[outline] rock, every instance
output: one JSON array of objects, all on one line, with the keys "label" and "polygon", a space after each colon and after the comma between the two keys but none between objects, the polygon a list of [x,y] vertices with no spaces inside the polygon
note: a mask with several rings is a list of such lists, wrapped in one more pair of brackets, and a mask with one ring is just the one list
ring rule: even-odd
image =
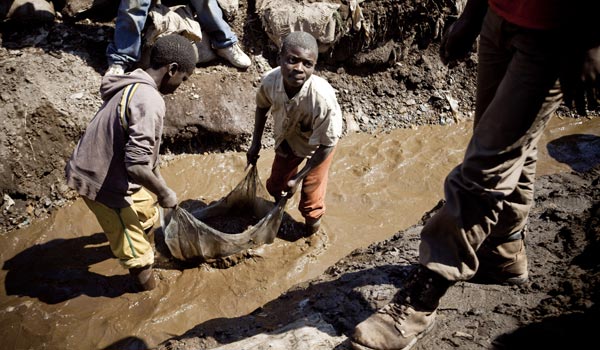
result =
[{"label": "rock", "polygon": [[360,131],[360,128],[358,124],[354,118],[353,114],[349,113],[345,113],[346,128],[346,132],[349,133],[356,132]]},{"label": "rock", "polygon": [[344,336],[337,336],[335,328],[330,324],[324,321],[320,314],[316,313],[291,323],[283,327],[272,332],[259,334],[246,339],[215,348],[213,350],[240,350],[238,349],[253,350],[286,349],[303,350],[327,350],[334,349],[347,338]]},{"label": "rock", "polygon": [[3,198],[2,209],[2,210],[6,212],[11,210],[10,209],[15,203],[13,199],[7,194],[4,194]]},{"label": "rock", "polygon": [[368,52],[360,52],[356,54],[350,62],[353,66],[366,66],[364,65],[372,66],[393,65],[400,56],[400,48],[396,46],[393,40],[387,41],[387,43]]},{"label": "rock", "polygon": [[[208,139],[203,139],[207,134],[218,135],[232,139],[242,139],[251,135],[254,125],[254,104],[256,89],[253,85],[251,79],[242,80],[229,76],[240,74],[227,71],[216,71],[208,75],[192,75],[189,80],[190,84],[181,87],[170,97],[165,98],[167,112],[164,127],[164,135],[165,139],[176,138],[180,142],[186,139],[199,141],[206,145]],[[191,86],[195,81],[197,86],[210,86],[213,88],[200,90]],[[197,131],[190,133],[191,130]]]},{"label": "rock", "polygon": [[116,0],[66,0],[63,8],[61,12],[64,17],[74,19],[78,17],[88,11],[95,9],[105,9],[109,7],[112,9],[114,14],[116,15],[119,2]]},{"label": "rock", "polygon": [[217,0],[218,5],[219,5],[223,12],[224,17],[228,20],[232,20],[235,16],[237,13],[239,6],[239,1],[237,0]]},{"label": "rock", "polygon": [[0,8],[0,18],[6,21],[10,21],[14,23],[30,24],[48,22],[52,22],[55,18],[55,12],[53,3],[43,0],[14,0],[14,2],[6,1],[2,1]]},{"label": "rock", "polygon": [[457,331],[452,335],[455,337],[471,340],[475,339],[474,338],[473,335],[464,332],[458,331]]}]

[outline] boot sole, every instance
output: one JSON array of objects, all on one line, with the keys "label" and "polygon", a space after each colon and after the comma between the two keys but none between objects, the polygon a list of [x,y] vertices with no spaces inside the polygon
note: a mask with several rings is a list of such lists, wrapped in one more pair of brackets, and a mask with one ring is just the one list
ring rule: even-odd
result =
[{"label": "boot sole", "polygon": [[[404,347],[400,349],[392,349],[395,350],[408,350],[412,348],[417,342],[420,339],[430,332],[433,329],[435,325],[435,318],[432,323],[429,325],[427,329],[426,329],[415,337],[409,344]],[[351,340],[351,344],[354,350],[379,350],[381,349],[372,348],[355,342]]]}]

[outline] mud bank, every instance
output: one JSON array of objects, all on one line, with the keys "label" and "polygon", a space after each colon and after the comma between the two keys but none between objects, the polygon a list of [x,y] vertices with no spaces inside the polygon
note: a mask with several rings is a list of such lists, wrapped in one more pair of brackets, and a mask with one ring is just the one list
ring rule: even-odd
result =
[{"label": "mud bank", "polygon": [[[533,346],[548,349],[587,348],[594,340],[595,325],[600,318],[598,301],[600,229],[600,166],[582,173],[575,172],[543,176],[537,180],[536,205],[530,216],[527,244],[527,252],[530,265],[530,282],[520,287],[475,284],[462,282],[453,287],[442,300],[434,330],[413,347],[420,350],[434,349],[449,350],[457,348],[471,350],[496,349],[527,349]],[[350,349],[348,337],[355,326],[389,301],[403,284],[403,280],[416,263],[420,229],[435,210],[425,215],[419,223],[395,234],[392,238],[353,252],[332,266],[321,276],[295,286],[279,297],[245,316],[215,319],[201,324],[159,346],[159,350],[226,349],[268,349],[271,343],[292,345],[292,349]],[[302,334],[310,334],[309,338],[303,340]]]}]

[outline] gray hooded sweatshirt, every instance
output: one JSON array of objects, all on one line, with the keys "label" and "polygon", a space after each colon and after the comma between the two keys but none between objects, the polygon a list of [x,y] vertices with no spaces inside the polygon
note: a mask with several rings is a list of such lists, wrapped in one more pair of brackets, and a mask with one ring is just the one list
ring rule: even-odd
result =
[{"label": "gray hooded sweatshirt", "polygon": [[[81,195],[112,208],[128,207],[132,204],[131,195],[142,187],[128,177],[126,166],[130,164],[148,164],[154,169],[159,164],[159,152],[165,112],[165,103],[153,79],[144,70],[138,69],[127,75],[109,75],[102,79],[100,90],[103,104],[84,132],[65,168],[67,184]],[[129,115],[127,131],[122,125],[119,114],[119,106],[124,88],[132,83],[140,83],[128,105]]]}]

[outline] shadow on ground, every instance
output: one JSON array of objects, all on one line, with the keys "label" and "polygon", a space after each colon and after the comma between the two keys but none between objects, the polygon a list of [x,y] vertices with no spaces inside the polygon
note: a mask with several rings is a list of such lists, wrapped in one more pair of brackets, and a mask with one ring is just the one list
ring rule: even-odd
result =
[{"label": "shadow on ground", "polygon": [[570,166],[572,170],[579,172],[585,172],[590,170],[600,164],[600,137],[589,134],[574,134],[558,138],[548,143],[547,148],[549,155],[560,162]]},{"label": "shadow on ground", "polygon": [[43,244],[38,244],[24,250],[4,263],[3,270],[8,270],[5,281],[6,295],[28,296],[49,304],[55,304],[84,295],[95,297],[109,297],[113,298],[135,290],[129,274],[106,276],[89,271],[90,266],[113,257],[105,237],[103,233],[96,233],[89,236],[66,239],[56,239]]}]

